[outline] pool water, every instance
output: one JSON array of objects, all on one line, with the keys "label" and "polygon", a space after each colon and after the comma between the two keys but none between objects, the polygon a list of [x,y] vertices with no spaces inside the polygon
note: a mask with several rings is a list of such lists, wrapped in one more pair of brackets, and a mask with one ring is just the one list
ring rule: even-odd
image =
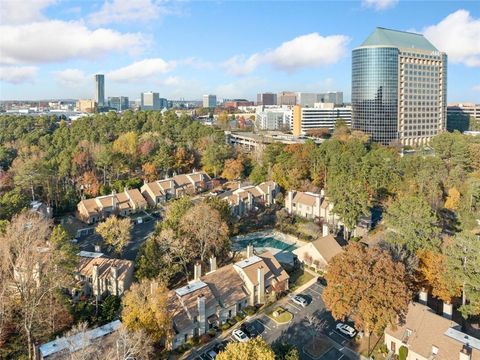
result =
[{"label": "pool water", "polygon": [[232,243],[232,250],[236,251],[240,251],[246,248],[248,244],[252,243],[256,251],[260,252],[270,249],[276,249],[276,252],[290,252],[296,249],[298,247],[294,244],[285,242],[270,235],[271,236],[266,236],[250,237],[242,239],[234,240]]}]

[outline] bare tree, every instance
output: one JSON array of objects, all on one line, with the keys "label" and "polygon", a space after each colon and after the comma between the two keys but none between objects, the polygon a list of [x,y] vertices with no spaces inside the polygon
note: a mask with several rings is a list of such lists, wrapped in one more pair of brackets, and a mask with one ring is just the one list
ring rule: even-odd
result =
[{"label": "bare tree", "polygon": [[49,308],[56,290],[68,286],[71,279],[69,275],[55,260],[55,252],[48,241],[51,233],[52,222],[32,212],[25,212],[14,217],[0,238],[0,266],[3,283],[9,284],[4,295],[14,301],[20,318],[16,325],[18,329],[24,333],[27,341],[29,359],[33,358],[33,346],[35,337],[44,335],[48,328],[48,320],[52,313],[58,310],[54,307]]},{"label": "bare tree", "polygon": [[125,360],[133,359],[142,360],[150,359],[153,353],[152,340],[144,331],[133,332],[129,331],[124,327],[122,326],[115,334],[113,338],[114,344],[106,354],[106,359]]}]

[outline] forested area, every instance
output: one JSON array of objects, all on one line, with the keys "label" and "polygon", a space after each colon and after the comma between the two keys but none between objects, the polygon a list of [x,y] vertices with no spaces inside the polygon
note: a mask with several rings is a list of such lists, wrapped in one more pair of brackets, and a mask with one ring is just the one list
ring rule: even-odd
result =
[{"label": "forested area", "polygon": [[[459,301],[461,314],[467,319],[480,314],[480,247],[477,235],[480,231],[480,138],[456,133],[442,133],[430,143],[431,150],[401,157],[399,147],[386,147],[370,143],[364,134],[352,131],[341,125],[336,128],[331,138],[318,145],[311,141],[301,144],[272,144],[248,155],[225,144],[223,131],[203,125],[186,116],[178,117],[172,112],[127,112],[121,115],[112,113],[89,116],[69,124],[52,118],[0,115],[0,276],[16,281],[11,269],[39,256],[31,246],[55,246],[51,256],[37,260],[52,270],[39,286],[32,285],[36,280],[34,276],[15,283],[22,296],[19,302],[14,302],[6,286],[0,286],[0,342],[12,339],[9,356],[20,354],[21,344],[51,338],[79,321],[102,323],[118,315],[119,301],[109,300],[105,308],[95,309],[96,319],[81,316],[95,311],[91,306],[84,311],[67,306],[59,289],[73,285],[74,266],[72,257],[75,252],[65,232],[50,221],[42,222],[21,212],[32,199],[40,200],[53,207],[56,216],[72,211],[83,194],[89,197],[139,186],[144,182],[201,168],[213,176],[231,180],[247,177],[253,184],[272,179],[285,190],[318,191],[323,188],[345,227],[347,237],[361,216],[374,207],[383,212],[383,219],[370,235],[380,239],[380,246],[365,248],[352,239],[341,257],[332,262],[327,280],[336,287],[326,287],[324,301],[336,318],[353,316],[359,329],[369,332],[380,331],[406,309],[407,302],[422,288],[429,289],[433,295],[446,302]],[[164,219],[140,250],[136,266],[136,276],[141,282],[133,288],[124,308],[134,330],[144,327],[151,337],[165,336],[168,316],[164,316],[165,299],[158,298],[159,303],[149,303],[145,297],[136,296],[161,278],[161,291],[171,284],[190,277],[192,262],[218,255],[220,264],[226,261],[233,226],[227,203],[217,199],[193,204],[187,197],[170,202]],[[120,254],[129,234],[109,239],[109,228],[118,226],[105,221],[98,233]],[[143,325],[136,322],[135,312],[149,314],[145,309],[154,309]],[[26,220],[32,223],[32,228],[21,227]]]}]

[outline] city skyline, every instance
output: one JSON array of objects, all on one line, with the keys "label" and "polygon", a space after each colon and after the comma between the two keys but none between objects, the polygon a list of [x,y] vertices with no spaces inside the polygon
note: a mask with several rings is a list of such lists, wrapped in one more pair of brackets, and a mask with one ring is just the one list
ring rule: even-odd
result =
[{"label": "city skyline", "polygon": [[[105,97],[127,96],[132,100],[140,99],[140,92],[153,91],[166,98],[202,99],[203,94],[216,94],[218,98],[246,98],[253,101],[259,92],[301,91],[310,92],[343,91],[347,102],[351,100],[351,52],[378,26],[422,33],[440,50],[449,54],[448,102],[478,102],[480,98],[480,12],[473,2],[448,2],[356,1],[336,3],[318,2],[251,2],[182,2],[160,3],[152,0],[130,1],[118,0],[102,2],[54,1],[44,0],[25,6],[21,2],[7,0],[2,5],[1,29],[8,39],[0,44],[0,100],[30,100],[54,98],[93,98],[92,79],[94,74],[105,74]],[[284,21],[262,21],[268,12],[271,19],[289,19],[287,28]],[[64,35],[52,37],[60,31]]]}]

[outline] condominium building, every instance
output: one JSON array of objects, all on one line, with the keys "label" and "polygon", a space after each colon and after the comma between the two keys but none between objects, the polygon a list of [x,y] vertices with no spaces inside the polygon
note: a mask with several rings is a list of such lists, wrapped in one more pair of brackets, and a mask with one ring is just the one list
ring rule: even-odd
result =
[{"label": "condominium building", "polygon": [[471,125],[475,125],[480,128],[480,104],[468,103],[449,103],[447,109],[447,130],[451,131],[458,130],[462,132],[469,130]]},{"label": "condominium building", "polygon": [[273,93],[260,93],[258,94],[257,95],[257,105],[276,105],[277,103],[277,95]]},{"label": "condominium building", "polygon": [[352,128],[368,134],[372,141],[386,144],[397,141],[405,145],[421,145],[426,143],[434,136],[445,130],[446,126],[447,55],[437,50],[422,34],[378,28],[357,48],[352,53]]},{"label": "condominium building", "polygon": [[160,100],[159,95],[158,93],[152,92],[143,92],[145,93],[141,93],[141,110],[160,110],[162,109]]},{"label": "condominium building", "polygon": [[280,130],[285,129],[290,127],[290,123],[291,109],[288,107],[276,107],[270,108],[262,107],[262,109],[256,113],[256,124],[259,129],[264,130]]},{"label": "condominium building", "polygon": [[118,97],[108,97],[108,106],[117,110],[118,111],[123,111],[129,109],[129,97],[120,96]]},{"label": "condominium building", "polygon": [[104,106],[105,104],[105,82],[104,75],[102,74],[96,74],[95,76],[94,74],[95,84],[95,101],[97,102],[98,106]]},{"label": "condominium building", "polygon": [[299,105],[294,106],[292,110],[291,109],[292,115],[290,116],[291,122],[290,127],[294,136],[308,135],[310,131],[320,129],[326,129],[330,130],[334,129],[335,125],[338,120],[342,120],[349,126],[351,125],[352,113],[352,109],[350,106],[344,107],[337,107],[332,103],[315,103],[313,107],[302,107]]},{"label": "condominium building", "polygon": [[296,105],[297,103],[297,93],[293,92],[290,92],[284,91],[277,94],[277,104],[280,105]]},{"label": "condominium building", "polygon": [[203,107],[206,108],[215,108],[217,105],[217,99],[216,95],[203,95]]}]

